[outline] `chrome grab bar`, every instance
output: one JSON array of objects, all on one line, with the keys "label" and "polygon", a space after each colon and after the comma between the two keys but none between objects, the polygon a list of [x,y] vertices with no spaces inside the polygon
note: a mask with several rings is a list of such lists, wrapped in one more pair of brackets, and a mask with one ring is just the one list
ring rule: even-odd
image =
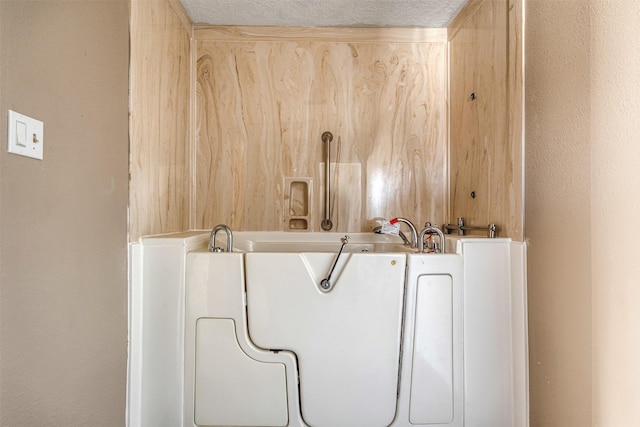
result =
[{"label": "chrome grab bar", "polygon": [[333,223],[332,225],[330,206],[330,144],[333,139],[333,134],[327,131],[322,134],[321,139],[325,143],[326,147],[325,168],[325,197],[324,218],[321,223],[322,230],[328,231],[332,229]]},{"label": "chrome grab bar", "polygon": [[218,253],[221,252],[225,252],[221,247],[215,247],[215,241],[216,235],[218,231],[224,231],[227,236],[226,248],[226,252],[231,252],[233,251],[233,237],[231,229],[227,226],[223,224],[217,224],[212,230],[210,237],[209,248],[209,252],[214,252]]}]

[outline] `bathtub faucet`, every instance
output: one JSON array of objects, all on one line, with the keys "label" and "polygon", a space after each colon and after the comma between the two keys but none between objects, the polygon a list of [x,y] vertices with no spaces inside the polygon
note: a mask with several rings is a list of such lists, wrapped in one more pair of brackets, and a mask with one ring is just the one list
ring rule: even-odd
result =
[{"label": "bathtub faucet", "polygon": [[438,228],[430,225],[430,223],[426,223],[424,229],[419,233],[418,252],[421,253],[425,253],[424,240],[426,234],[437,234],[440,240],[440,248],[434,243],[434,253],[445,253],[445,240],[444,233]]},{"label": "bathtub faucet", "polygon": [[213,252],[220,253],[225,251],[220,247],[215,246],[216,235],[218,231],[224,231],[227,236],[226,248],[226,252],[233,252],[233,237],[231,229],[227,226],[223,224],[217,224],[213,229],[211,233],[209,247],[209,252]]},{"label": "bathtub faucet", "polygon": [[415,227],[411,221],[405,218],[401,217],[398,217],[393,219],[389,222],[392,224],[396,224],[397,222],[401,222],[406,224],[407,225],[408,225],[411,230],[412,237],[411,244],[407,241],[406,237],[403,239],[405,243],[405,245],[409,245],[414,248],[417,247],[418,243],[418,235],[417,231]]},{"label": "bathtub faucet", "polygon": [[[406,245],[411,245],[411,243],[407,238],[405,234],[400,230],[399,231],[399,237],[404,241],[402,242]],[[377,226],[373,229],[373,233],[378,234],[383,234],[382,227],[383,226]]]}]

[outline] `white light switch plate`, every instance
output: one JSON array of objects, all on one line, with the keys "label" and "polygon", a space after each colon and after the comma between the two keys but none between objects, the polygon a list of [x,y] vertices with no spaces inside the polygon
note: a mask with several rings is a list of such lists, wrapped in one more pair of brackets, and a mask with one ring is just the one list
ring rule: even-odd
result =
[{"label": "white light switch plate", "polygon": [[9,109],[8,130],[8,152],[11,153],[41,160],[43,159],[43,147],[44,143],[43,132],[43,122],[10,110]]}]

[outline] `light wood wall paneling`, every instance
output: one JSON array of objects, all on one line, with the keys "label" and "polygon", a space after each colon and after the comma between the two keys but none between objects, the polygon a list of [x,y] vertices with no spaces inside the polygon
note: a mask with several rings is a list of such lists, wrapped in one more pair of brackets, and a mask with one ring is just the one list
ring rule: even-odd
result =
[{"label": "light wood wall paneling", "polygon": [[130,5],[131,57],[130,74],[130,240],[135,241],[145,235],[185,230],[189,228],[189,185],[191,172],[189,167],[190,75],[190,44],[191,32],[186,23],[184,14],[176,13],[175,1],[159,0],[131,0]]},{"label": "light wood wall paneling", "polygon": [[522,139],[515,135],[521,127],[517,122],[518,111],[523,111],[518,98],[521,94],[521,63],[517,63],[517,53],[511,53],[509,49],[518,49],[518,40],[522,39],[509,33],[522,30],[517,24],[509,25],[510,19],[518,19],[517,10],[510,9],[507,0],[472,3],[469,7],[475,8],[474,13],[467,17],[456,31],[450,42],[450,215],[449,222],[455,224],[458,217],[464,217],[467,224],[481,226],[496,222],[500,228],[499,235],[522,240]]},{"label": "light wood wall paneling", "polygon": [[456,17],[452,21],[447,29],[448,40],[452,40],[454,38],[458,31],[464,28],[468,28],[467,23],[478,11],[478,10],[486,0],[469,0],[466,5],[462,8]]},{"label": "light wood wall paneling", "polygon": [[271,27],[249,26],[207,26],[199,25],[194,27],[194,37],[200,41],[233,42],[280,41],[344,43],[441,43],[447,40],[448,30],[443,28],[365,28],[343,27]]},{"label": "light wood wall paneling", "polygon": [[510,142],[512,163],[511,176],[507,175],[506,179],[509,186],[506,190],[509,196],[505,203],[507,211],[510,216],[508,223],[510,228],[509,235],[516,240],[520,241],[524,240],[524,121],[524,43],[523,10],[524,4],[523,0],[508,0],[508,53],[508,114],[507,118],[508,128],[508,138]]},{"label": "light wood wall paneling", "polygon": [[166,0],[173,10],[176,16],[180,20],[185,31],[192,35],[193,30],[193,26],[187,13],[182,4],[180,0]]},{"label": "light wood wall paneling", "polygon": [[305,33],[304,40],[289,40],[289,29],[196,28],[197,43],[196,138],[196,227],[208,228],[222,221],[239,230],[281,230],[283,223],[284,177],[311,177],[314,184],[313,217],[317,219],[310,229],[318,231],[323,212],[322,174],[324,158],[321,132],[330,131],[334,134],[332,153],[334,231],[370,230],[373,218],[405,215],[420,225],[426,220],[444,222],[446,206],[446,33],[439,32],[439,42],[393,41],[402,32],[407,38],[412,32],[390,31],[389,42],[384,29],[368,30],[355,43],[347,42],[352,36],[353,29],[330,29],[314,39],[315,29]]}]

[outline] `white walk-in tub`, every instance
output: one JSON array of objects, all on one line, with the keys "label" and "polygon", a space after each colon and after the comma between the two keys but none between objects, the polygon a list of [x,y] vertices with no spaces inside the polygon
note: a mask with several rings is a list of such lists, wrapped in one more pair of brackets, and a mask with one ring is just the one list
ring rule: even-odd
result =
[{"label": "white walk-in tub", "polygon": [[[134,264],[139,266],[132,276],[132,311],[129,392],[129,424],[147,426],[369,426],[527,426],[526,337],[524,302],[524,247],[507,239],[451,239],[448,254],[418,254],[401,244],[399,237],[349,232],[349,241],[335,263],[344,233],[235,232],[233,252],[212,253],[207,250],[208,232],[192,232],[148,238],[132,249]],[[319,286],[334,266],[330,292]]]}]

